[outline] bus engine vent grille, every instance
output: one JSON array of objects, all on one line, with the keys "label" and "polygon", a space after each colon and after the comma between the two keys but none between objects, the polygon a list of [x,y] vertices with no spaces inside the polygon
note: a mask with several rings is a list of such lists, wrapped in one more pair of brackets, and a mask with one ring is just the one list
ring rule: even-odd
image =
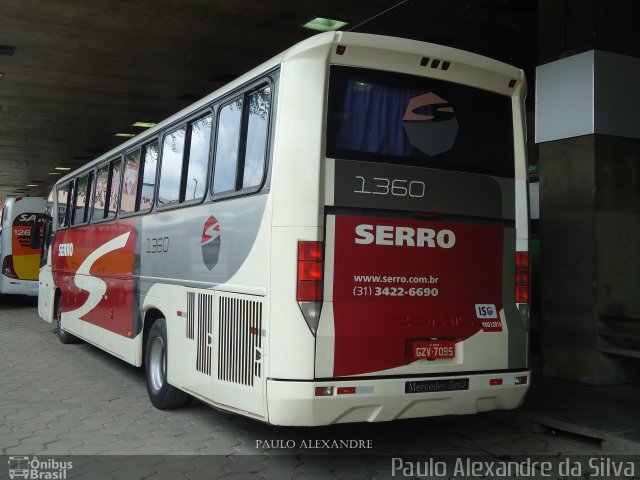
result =
[{"label": "bus engine vent grille", "polygon": [[194,329],[195,307],[195,292],[187,292],[187,314],[186,337],[189,339],[194,340]]},{"label": "bus engine vent grille", "polygon": [[209,294],[198,294],[198,318],[197,365],[197,370],[211,376],[212,354],[213,317],[213,295]]},{"label": "bus engine vent grille", "polygon": [[234,383],[250,386],[254,386],[254,378],[260,378],[262,374],[261,370],[262,340],[262,302],[229,297],[220,297],[219,310],[218,379]]}]

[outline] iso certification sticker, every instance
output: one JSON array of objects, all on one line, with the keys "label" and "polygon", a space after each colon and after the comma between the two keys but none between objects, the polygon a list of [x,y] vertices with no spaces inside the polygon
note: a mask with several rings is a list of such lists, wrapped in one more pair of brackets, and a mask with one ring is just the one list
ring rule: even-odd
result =
[{"label": "iso certification sticker", "polygon": [[497,310],[495,304],[476,304],[475,307],[476,315],[478,319],[497,319]]}]

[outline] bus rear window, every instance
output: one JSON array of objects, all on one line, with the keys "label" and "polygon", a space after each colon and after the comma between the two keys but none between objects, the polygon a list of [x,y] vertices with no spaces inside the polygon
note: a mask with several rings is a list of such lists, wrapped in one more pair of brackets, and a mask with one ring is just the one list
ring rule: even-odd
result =
[{"label": "bus rear window", "polygon": [[351,159],[420,166],[510,177],[514,175],[514,143],[511,98],[472,87],[433,79],[403,74],[332,65],[330,76],[327,131],[327,156],[331,158]]}]

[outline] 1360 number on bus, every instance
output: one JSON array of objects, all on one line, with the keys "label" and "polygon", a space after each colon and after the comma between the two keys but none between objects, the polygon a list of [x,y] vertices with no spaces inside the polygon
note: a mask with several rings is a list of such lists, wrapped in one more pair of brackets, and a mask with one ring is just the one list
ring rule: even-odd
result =
[{"label": "1360 number on bus", "polygon": [[418,181],[412,181],[404,179],[390,179],[382,177],[373,177],[372,181],[367,182],[364,176],[354,176],[358,180],[359,186],[353,193],[377,195],[390,195],[400,197],[404,197],[421,198],[425,196],[426,186],[424,182]]},{"label": "1360 number on bus", "polygon": [[151,238],[146,238],[147,245],[146,252],[151,254],[156,253],[167,253],[169,249],[170,242],[169,237],[165,237]]}]

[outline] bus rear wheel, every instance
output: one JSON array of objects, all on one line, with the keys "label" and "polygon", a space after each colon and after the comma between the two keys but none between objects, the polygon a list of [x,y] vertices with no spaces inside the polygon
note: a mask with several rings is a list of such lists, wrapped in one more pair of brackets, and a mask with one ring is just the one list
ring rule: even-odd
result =
[{"label": "bus rear wheel", "polygon": [[77,337],[70,333],[65,331],[62,326],[62,299],[61,297],[57,299],[56,306],[56,333],[61,343],[66,344],[73,344],[81,342]]},{"label": "bus rear wheel", "polygon": [[148,393],[151,403],[158,409],[166,409],[177,408],[183,406],[189,398],[187,394],[169,384],[167,380],[167,335],[166,320],[163,318],[159,318],[154,323],[149,331],[146,342],[145,365],[146,380]]}]

